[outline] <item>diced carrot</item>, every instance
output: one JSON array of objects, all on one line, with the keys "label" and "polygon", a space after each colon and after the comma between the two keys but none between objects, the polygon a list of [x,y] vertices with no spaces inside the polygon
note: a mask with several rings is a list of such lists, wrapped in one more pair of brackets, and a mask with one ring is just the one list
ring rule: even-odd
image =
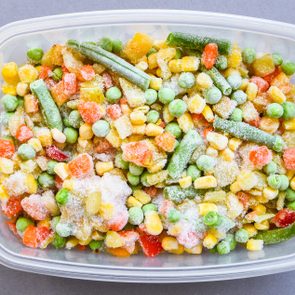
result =
[{"label": "diced carrot", "polygon": [[271,73],[263,77],[264,80],[270,84],[275,77],[279,74],[281,73],[281,69],[278,67],[276,67],[274,71]]},{"label": "diced carrot", "polygon": [[47,78],[49,78],[52,73],[52,71],[51,67],[47,66],[41,66],[40,69],[39,74],[39,78],[45,80]]},{"label": "diced carrot", "polygon": [[14,235],[19,236],[16,228],[16,223],[12,221],[6,221],[6,223],[8,227],[12,232]]},{"label": "diced carrot", "polygon": [[259,127],[260,121],[260,117],[258,116],[257,118],[248,122],[249,124],[255,127]]},{"label": "diced carrot", "polygon": [[64,73],[63,76],[63,81],[64,93],[69,96],[70,96],[76,93],[77,91],[77,82],[76,75],[73,73]]},{"label": "diced carrot", "polygon": [[57,175],[55,175],[54,180],[55,180],[55,184],[58,189],[61,189],[63,184],[63,179],[61,178]]},{"label": "diced carrot", "polygon": [[53,233],[49,227],[45,226],[38,226],[36,232],[38,244],[42,247],[43,244],[51,237]]},{"label": "diced carrot", "polygon": [[249,152],[249,160],[257,167],[262,167],[269,163],[272,159],[272,152],[265,146],[261,146],[259,147],[254,149]]},{"label": "diced carrot", "polygon": [[216,43],[208,43],[204,48],[202,55],[202,60],[201,58],[202,63],[206,68],[207,69],[211,69],[214,65],[216,61],[218,54],[218,47]]},{"label": "diced carrot", "polygon": [[112,78],[110,74],[106,72],[105,71],[102,75],[104,82],[105,88],[108,89],[113,86],[113,83]]},{"label": "diced carrot", "polygon": [[69,100],[69,95],[65,92],[64,83],[63,81],[59,81],[58,83],[54,85],[51,89],[51,93],[53,98],[57,104],[59,106],[60,106]]},{"label": "diced carrot", "polygon": [[108,116],[113,120],[115,120],[119,118],[122,114],[121,108],[120,105],[116,104],[112,104],[112,105],[107,106],[107,110],[106,111]]},{"label": "diced carrot", "polygon": [[209,127],[210,125],[210,123],[206,120],[202,114],[191,114],[192,119],[195,125],[200,128]]},{"label": "diced carrot", "polygon": [[13,141],[9,139],[1,139],[0,137],[0,157],[9,158],[11,158],[13,155],[15,151],[15,147]]},{"label": "diced carrot", "polygon": [[79,70],[77,78],[81,81],[91,81],[95,77],[95,73],[94,69],[92,65],[83,65]]},{"label": "diced carrot", "polygon": [[144,188],[143,190],[152,197],[154,197],[158,195],[158,188],[155,187],[155,186],[152,186],[148,187],[144,187]]},{"label": "diced carrot", "polygon": [[68,166],[71,176],[78,178],[83,178],[90,175],[93,171],[93,161],[91,156],[86,153],[82,154],[81,154],[76,157],[68,163]]},{"label": "diced carrot", "polygon": [[17,129],[15,137],[21,142],[25,142],[29,140],[29,139],[33,137],[33,133],[32,130],[25,125],[24,124],[18,127],[20,128]]},{"label": "diced carrot", "polygon": [[261,93],[262,93],[267,91],[269,87],[269,83],[263,78],[257,76],[253,76],[252,78],[251,76],[250,82],[251,82],[257,85],[258,88],[258,92]]},{"label": "diced carrot", "polygon": [[19,197],[10,197],[7,201],[7,203],[6,204],[2,204],[2,208],[3,212],[8,218],[12,218],[15,217],[22,211],[21,200]]},{"label": "diced carrot", "polygon": [[28,247],[34,248],[38,247],[37,229],[38,228],[32,225],[29,225],[24,232],[23,237],[23,244],[27,246]]},{"label": "diced carrot", "polygon": [[121,247],[117,248],[107,248],[108,253],[114,256],[119,257],[129,257],[131,255],[125,248]]},{"label": "diced carrot", "polygon": [[114,152],[115,149],[113,147],[105,138],[95,138],[95,140],[94,145],[95,145],[94,149],[95,153],[101,154],[102,153],[109,154],[113,152]]},{"label": "diced carrot", "polygon": [[161,243],[160,237],[158,236],[149,235],[142,231],[140,231],[139,234],[140,234],[139,241],[143,251],[146,256],[151,257],[157,256],[157,255],[161,253],[163,249]]},{"label": "diced carrot", "polygon": [[288,94],[290,92],[291,88],[290,78],[284,73],[282,72],[280,73],[272,79],[270,84],[273,86],[276,86],[281,89],[284,94]]},{"label": "diced carrot", "polygon": [[107,223],[109,230],[118,231],[122,230],[124,228],[128,221],[128,214],[127,210],[122,210],[121,212],[120,210],[120,215],[116,216],[110,220],[107,221]]},{"label": "diced carrot", "polygon": [[295,170],[295,148],[289,148],[284,151],[283,156],[284,163],[286,168],[290,170]]},{"label": "diced carrot", "polygon": [[238,192],[237,195],[237,196],[239,200],[243,205],[243,206],[246,210],[249,206],[250,195],[246,193],[241,191],[242,192]]},{"label": "diced carrot", "polygon": [[213,131],[214,130],[212,126],[208,127],[207,127],[202,130],[202,135],[204,139],[206,139],[209,132]]},{"label": "diced carrot", "polygon": [[155,137],[155,141],[156,145],[162,149],[167,152],[171,152],[174,150],[176,142],[176,138],[170,133],[169,132],[165,132]]},{"label": "diced carrot", "polygon": [[84,121],[89,124],[93,124],[94,123],[103,117],[105,113],[104,114],[104,109],[98,104],[94,102],[88,101],[86,102],[81,102],[78,107],[78,109]]}]

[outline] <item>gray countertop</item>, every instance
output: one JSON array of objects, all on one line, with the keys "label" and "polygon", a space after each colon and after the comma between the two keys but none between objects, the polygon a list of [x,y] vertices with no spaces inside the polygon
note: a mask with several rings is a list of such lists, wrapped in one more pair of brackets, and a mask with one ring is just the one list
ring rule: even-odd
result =
[{"label": "gray countertop", "polygon": [[[220,282],[198,283],[166,285],[156,285],[108,283],[74,280],[20,272],[0,266],[0,295],[13,295],[18,294],[27,295],[80,294],[103,294],[107,295],[116,294],[127,295],[138,294],[185,294],[237,294],[241,295],[248,294],[294,294],[295,280],[294,281],[295,271],[291,272],[248,279]],[[238,14],[295,23],[294,15],[295,7],[295,0],[225,0],[221,1],[215,0],[152,0],[147,1],[135,0],[109,0],[105,1],[99,0],[54,0],[48,1],[26,0],[0,0],[0,26],[16,20],[53,14],[97,10],[143,8],[154,8],[200,10],[228,13]]]}]

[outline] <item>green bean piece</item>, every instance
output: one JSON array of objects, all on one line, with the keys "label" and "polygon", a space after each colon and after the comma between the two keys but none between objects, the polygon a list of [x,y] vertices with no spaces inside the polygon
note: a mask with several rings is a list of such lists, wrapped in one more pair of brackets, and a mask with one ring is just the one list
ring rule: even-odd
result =
[{"label": "green bean piece", "polygon": [[230,53],[231,49],[231,42],[227,40],[223,39],[218,39],[210,37],[204,37],[190,34],[186,33],[176,32],[171,32],[168,36],[166,41],[168,45],[178,47],[180,47],[202,51],[207,44],[211,43],[215,43],[217,44],[219,53],[228,55]]},{"label": "green bean piece", "polygon": [[222,93],[227,96],[231,94],[232,90],[232,88],[228,82],[220,72],[214,67],[212,69],[204,71],[211,77],[216,87],[221,90]]},{"label": "green bean piece", "polygon": [[172,185],[170,186],[166,186],[164,189],[163,193],[165,198],[170,200],[177,204],[179,204],[184,200],[187,198],[191,199],[195,197],[197,195],[197,191],[192,187],[186,188],[187,189],[183,189],[178,185]]},{"label": "green bean piece", "polygon": [[196,130],[191,129],[185,134],[183,138],[179,144],[176,148],[170,160],[167,168],[168,172],[169,175],[173,178],[179,178],[186,167],[194,151],[198,145],[202,144],[203,141],[201,137]]},{"label": "green bean piece", "polygon": [[281,137],[272,135],[250,125],[246,123],[242,122],[238,122],[227,120],[222,119],[218,117],[216,117],[213,124],[214,128],[230,134],[235,137],[239,138],[246,141],[252,141],[259,144],[263,144],[267,146],[277,152],[281,152],[284,148],[285,144]]},{"label": "green bean piece", "polygon": [[52,129],[56,128],[60,130],[61,132],[63,129],[63,124],[61,115],[59,110],[57,106],[47,88],[45,82],[41,79],[35,81],[30,84],[31,91],[36,95],[40,103],[47,122],[49,128]]}]

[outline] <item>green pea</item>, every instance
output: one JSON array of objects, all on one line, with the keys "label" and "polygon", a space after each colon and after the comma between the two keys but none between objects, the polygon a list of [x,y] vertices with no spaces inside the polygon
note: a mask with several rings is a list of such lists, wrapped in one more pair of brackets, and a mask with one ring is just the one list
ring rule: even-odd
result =
[{"label": "green pea", "polygon": [[132,207],[128,210],[129,218],[128,220],[130,224],[134,225],[138,225],[142,223],[144,218],[144,215],[142,209],[139,207]]},{"label": "green pea", "polygon": [[273,118],[279,118],[283,115],[284,111],[283,106],[277,103],[272,103],[267,106],[266,114],[270,117]]},{"label": "green pea", "polygon": [[242,59],[244,63],[249,64],[253,63],[256,58],[256,53],[255,49],[251,48],[245,48],[242,52]]},{"label": "green pea", "polygon": [[9,94],[7,94],[2,97],[2,103],[4,108],[6,112],[14,112],[18,106],[19,105],[19,101],[18,101],[17,97]]},{"label": "green pea", "polygon": [[220,242],[219,242],[217,246],[217,251],[220,255],[224,255],[230,253],[230,243],[228,241],[224,240]]},{"label": "green pea", "polygon": [[172,89],[163,87],[163,88],[160,89],[158,93],[159,101],[164,104],[169,104],[175,97],[175,93]]},{"label": "green pea", "polygon": [[202,155],[197,159],[196,163],[198,168],[202,171],[207,171],[205,172],[212,171],[216,164],[216,159],[210,156],[206,155]]},{"label": "green pea", "polygon": [[64,223],[60,222],[56,225],[56,229],[55,229],[57,234],[62,237],[67,237],[71,235],[72,233],[72,226],[68,223]]},{"label": "green pea", "polygon": [[147,122],[150,123],[156,123],[159,119],[160,117],[159,112],[156,111],[156,110],[152,110],[148,112],[147,115]]},{"label": "green pea", "polygon": [[122,41],[118,39],[114,39],[112,42],[112,50],[115,54],[119,54],[122,50],[123,49],[123,45]]},{"label": "green pea", "polygon": [[58,81],[62,79],[63,73],[62,68],[60,67],[58,67],[53,70],[53,74],[52,78],[56,81]]},{"label": "green pea", "polygon": [[131,163],[129,165],[129,172],[134,175],[136,176],[140,176],[143,173],[144,169],[145,168],[135,165],[137,164]]},{"label": "green pea", "polygon": [[56,200],[58,204],[63,205],[67,203],[69,196],[69,191],[65,188],[63,188],[59,190],[55,197]]},{"label": "green pea", "polygon": [[241,85],[242,83],[242,79],[240,75],[238,74],[233,74],[231,75],[227,78],[228,83],[231,85],[231,86],[233,90],[234,90],[238,89]]},{"label": "green pea", "polygon": [[61,216],[60,218],[60,216],[56,216],[54,217],[53,217],[50,223],[51,224],[51,228],[53,229],[54,232],[56,230],[56,226],[60,221]]},{"label": "green pea", "polygon": [[295,201],[295,191],[293,189],[289,188],[286,190],[286,199],[289,201]]},{"label": "green pea", "polygon": [[24,232],[29,225],[33,225],[34,224],[33,221],[25,217],[19,217],[17,220],[16,225],[16,229],[20,232]]},{"label": "green pea", "polygon": [[140,181],[140,177],[136,175],[134,175],[129,172],[127,174],[127,179],[130,184],[134,186],[138,185]]},{"label": "green pea", "polygon": [[282,105],[284,111],[283,114],[283,118],[286,119],[291,119],[295,118],[295,103],[287,101],[288,102],[284,102]]},{"label": "green pea", "polygon": [[218,103],[222,97],[222,93],[221,92],[217,87],[213,86],[211,87],[205,91],[205,94],[204,94],[206,102],[209,104],[213,104],[211,105]]},{"label": "green pea", "polygon": [[196,81],[195,76],[190,72],[184,72],[182,73],[181,73],[178,80],[178,84],[181,88],[188,89],[192,88],[195,85]]},{"label": "green pea", "polygon": [[277,171],[277,164],[275,162],[271,161],[271,162],[264,166],[264,168],[263,168],[265,173],[269,175],[272,174],[276,173]]},{"label": "green pea", "polygon": [[78,138],[78,134],[79,134],[77,130],[71,127],[66,127],[63,132],[66,137],[66,142],[70,144],[72,144],[76,143]]},{"label": "green pea", "polygon": [[282,71],[287,75],[293,75],[295,72],[295,63],[290,61],[284,61],[281,66]]},{"label": "green pea", "polygon": [[173,122],[166,124],[165,130],[175,136],[175,138],[179,138],[181,136],[182,132],[181,128],[179,127],[178,123],[174,122]]},{"label": "green pea", "polygon": [[230,120],[237,122],[241,122],[243,118],[243,113],[241,109],[237,108],[235,108],[230,116]]},{"label": "green pea", "polygon": [[51,175],[54,175],[55,174],[54,169],[57,163],[57,161],[53,160],[51,160],[47,162],[47,173]]},{"label": "green pea", "polygon": [[193,181],[199,177],[201,176],[201,172],[197,167],[196,165],[190,165],[187,169],[186,174],[189,176],[191,176],[192,180]]},{"label": "green pea", "polygon": [[241,243],[245,243],[247,242],[249,238],[249,234],[248,234],[247,230],[243,229],[239,229],[237,232],[236,230],[235,237],[236,242]]},{"label": "green pea", "polygon": [[219,214],[217,212],[211,211],[209,212],[204,216],[203,221],[204,219],[204,224],[210,227],[213,227],[219,225],[220,221]]},{"label": "green pea", "polygon": [[140,178],[140,182],[141,182],[143,186],[148,187],[150,186],[147,181],[147,176],[150,174],[146,171],[144,172],[143,173]]},{"label": "green pea", "polygon": [[99,46],[101,47],[105,50],[111,52],[113,48],[113,43],[111,39],[106,37],[104,37],[100,39],[98,43]]},{"label": "green pea", "polygon": [[177,210],[173,208],[169,210],[168,215],[167,217],[169,222],[174,223],[178,222],[179,221],[181,217],[181,213]]},{"label": "green pea", "polygon": [[42,58],[44,53],[42,49],[40,48],[30,48],[27,52],[27,56],[29,60],[33,62],[38,63],[40,62]]},{"label": "green pea", "polygon": [[157,101],[158,95],[157,91],[153,89],[148,89],[146,90],[144,95],[145,95],[146,104],[151,105]]},{"label": "green pea", "polygon": [[226,69],[228,65],[228,64],[226,56],[222,55],[218,55],[218,56],[215,63],[215,67],[219,70],[221,70],[221,71]]},{"label": "green pea", "polygon": [[122,169],[127,170],[129,166],[129,163],[127,161],[123,160],[122,155],[123,154],[119,153],[115,156],[115,167]]},{"label": "green pea", "polygon": [[156,205],[152,203],[148,203],[150,204],[145,204],[142,208],[142,210],[144,214],[149,211],[157,211],[158,209]]},{"label": "green pea", "polygon": [[107,135],[110,131],[110,126],[108,122],[104,120],[97,120],[92,126],[92,130],[95,136],[99,137],[103,137],[107,136]]},{"label": "green pea", "polygon": [[187,105],[186,104],[183,100],[179,99],[174,99],[176,100],[171,101],[168,106],[168,111],[169,109],[170,114],[178,118],[179,117],[185,113],[187,109]]},{"label": "green pea", "polygon": [[281,183],[279,189],[280,191],[284,191],[288,189],[287,188],[289,187],[289,180],[287,176],[285,175],[280,175],[280,179]]},{"label": "green pea", "polygon": [[44,188],[51,188],[55,186],[55,181],[53,176],[45,172],[44,172],[40,174],[38,178],[38,183]]},{"label": "green pea", "polygon": [[274,189],[279,189],[281,185],[281,179],[280,175],[274,174],[272,174],[267,177],[267,182],[270,187]]},{"label": "green pea", "polygon": [[17,151],[17,153],[20,157],[23,160],[27,160],[35,158],[36,154],[36,153],[34,149],[31,145],[27,144],[23,144],[21,145],[20,145]]},{"label": "green pea", "polygon": [[57,249],[64,248],[66,243],[66,239],[63,237],[62,237],[56,233],[55,232],[54,237],[52,243],[51,243],[53,247],[55,247]]},{"label": "green pea", "polygon": [[295,211],[295,201],[294,201],[290,203],[288,203],[287,207],[290,209]]},{"label": "green pea", "polygon": [[238,105],[244,104],[247,100],[247,94],[245,92],[241,90],[238,90],[232,93],[234,94],[231,95],[231,99],[232,99],[236,101]]},{"label": "green pea", "polygon": [[283,59],[280,53],[275,52],[275,53],[272,54],[273,61],[276,66],[278,66],[282,64],[283,63]]},{"label": "green pea", "polygon": [[112,87],[111,87],[107,90],[105,96],[106,94],[106,98],[109,103],[117,103],[120,99],[122,97],[122,93],[120,89],[118,87],[114,86]]},{"label": "green pea", "polygon": [[227,234],[226,239],[225,237],[225,241],[229,242],[230,246],[230,249],[231,251],[235,249],[236,245],[237,244],[233,234]]},{"label": "green pea", "polygon": [[81,116],[79,112],[80,111],[74,110],[72,111],[71,111],[68,118],[68,122],[71,127],[75,128],[79,128],[80,126],[81,120]]},{"label": "green pea", "polygon": [[63,117],[63,122],[66,127],[71,127],[71,125],[69,121],[69,119],[70,118],[66,117],[64,119]]},{"label": "green pea", "polygon": [[99,249],[103,246],[103,240],[98,241],[96,240],[92,240],[88,245],[91,250],[94,251],[98,250]]}]

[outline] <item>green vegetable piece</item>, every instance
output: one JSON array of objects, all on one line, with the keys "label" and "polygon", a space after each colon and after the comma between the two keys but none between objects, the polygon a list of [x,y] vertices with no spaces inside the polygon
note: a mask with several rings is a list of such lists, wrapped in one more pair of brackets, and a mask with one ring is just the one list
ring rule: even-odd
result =
[{"label": "green vegetable piece", "polygon": [[187,105],[186,104],[183,100],[179,99],[174,99],[176,100],[171,101],[168,106],[168,111],[169,109],[170,114],[178,118],[179,117],[185,113],[187,109]]},{"label": "green vegetable piece", "polygon": [[127,174],[127,179],[130,184],[134,186],[138,185],[140,182],[140,177],[136,175],[134,175],[129,172]]},{"label": "green vegetable piece", "polygon": [[68,118],[68,122],[71,127],[75,128],[79,128],[82,120],[81,116],[78,110],[75,110],[71,111]]},{"label": "green vegetable piece", "polygon": [[115,167],[122,169],[127,170],[129,166],[129,163],[128,162],[123,160],[122,155],[123,154],[119,153],[115,156]]},{"label": "green vegetable piece", "polygon": [[214,227],[218,225],[219,225],[220,221],[219,214],[217,212],[211,211],[207,213],[204,217],[204,224],[210,227]]},{"label": "green vegetable piece", "polygon": [[101,38],[98,43],[99,46],[105,50],[111,52],[113,49],[113,43],[111,39],[106,37],[102,38]]},{"label": "green vegetable piece", "polygon": [[4,108],[6,112],[14,112],[18,106],[19,105],[19,101],[18,101],[17,97],[9,94],[7,94],[3,96],[1,100]]},{"label": "green vegetable piece", "polygon": [[256,58],[256,52],[254,48],[245,48],[242,52],[242,59],[244,63],[249,64],[253,63]]},{"label": "green vegetable piece", "polygon": [[199,177],[201,176],[201,172],[197,167],[196,165],[190,165],[187,169],[187,173],[186,171],[187,176],[191,176],[192,180],[193,181]]},{"label": "green vegetable piece", "polygon": [[34,149],[31,145],[27,144],[23,144],[21,145],[20,145],[17,151],[17,153],[20,157],[23,160],[27,160],[32,159],[36,157],[36,153]]},{"label": "green vegetable piece", "polygon": [[142,208],[142,210],[144,214],[149,211],[157,211],[158,209],[156,205],[152,203],[148,203],[150,204],[145,204]]},{"label": "green vegetable piece", "polygon": [[288,203],[287,208],[291,209],[291,210],[295,211],[295,201],[294,201],[290,203]]},{"label": "green vegetable piece", "polygon": [[51,175],[54,175],[55,174],[54,169],[56,165],[58,162],[54,160],[51,160],[47,162],[47,173]]},{"label": "green vegetable piece", "polygon": [[30,48],[27,52],[27,56],[29,60],[35,63],[39,63],[40,62],[42,58],[44,53],[42,49],[40,48]]},{"label": "green vegetable piece", "polygon": [[168,215],[167,217],[169,222],[174,223],[178,222],[179,221],[181,217],[181,213],[177,210],[173,208],[169,210]]},{"label": "green vegetable piece", "polygon": [[149,52],[145,55],[147,55],[147,57],[152,54],[157,52],[157,49],[153,47],[148,51]]},{"label": "green vegetable piece", "polygon": [[143,173],[140,178],[140,182],[141,182],[143,186],[148,187],[150,186],[147,181],[147,176],[150,174],[146,171],[144,172]]},{"label": "green vegetable piece", "polygon": [[248,234],[247,230],[243,229],[239,229],[237,232],[236,230],[235,237],[236,242],[241,243],[245,243],[247,242],[249,238],[249,234]]},{"label": "green vegetable piece", "polygon": [[273,61],[276,66],[278,66],[282,64],[283,63],[283,59],[280,53],[275,52],[275,53],[272,54]]},{"label": "green vegetable piece", "polygon": [[217,87],[213,86],[211,87],[205,91],[204,95],[207,103],[212,105],[218,103],[222,97],[222,93],[221,92]]},{"label": "green vegetable piece", "polygon": [[237,90],[241,85],[242,83],[242,79],[240,75],[238,74],[234,74],[230,75],[227,79],[228,83],[229,83],[233,90]]},{"label": "green vegetable piece", "polygon": [[279,189],[281,191],[285,191],[289,186],[289,180],[287,176],[285,175],[280,175],[280,183],[281,181]]},{"label": "green vegetable piece", "polygon": [[33,225],[34,224],[33,221],[25,217],[19,217],[17,220],[16,224],[16,228],[19,232],[23,233],[29,225]]},{"label": "green vegetable piece", "polygon": [[129,172],[134,175],[136,176],[140,176],[143,172],[144,168],[136,165],[137,164],[131,163],[129,165]]},{"label": "green vegetable piece", "polygon": [[60,218],[60,216],[57,216],[53,217],[50,223],[51,224],[51,228],[52,228],[54,232],[56,228],[56,226],[60,221],[61,216]]},{"label": "green vegetable piece", "polygon": [[56,225],[56,229],[55,229],[57,234],[62,237],[67,237],[71,235],[72,233],[72,226],[68,223],[64,223],[60,222]]},{"label": "green vegetable piece", "polygon": [[281,64],[281,68],[286,75],[293,75],[295,72],[295,63],[290,61],[285,61]]},{"label": "green vegetable piece", "polygon": [[164,104],[169,104],[175,97],[175,93],[172,89],[163,87],[159,90],[158,94],[159,100],[159,101]]},{"label": "green vegetable piece", "polygon": [[54,177],[46,172],[44,172],[40,174],[38,178],[38,183],[44,188],[51,188],[55,186],[55,182]]},{"label": "green vegetable piece", "polygon": [[148,112],[147,115],[147,122],[150,123],[156,123],[159,119],[160,117],[159,112],[156,111],[156,110],[152,110]]},{"label": "green vegetable piece", "polygon": [[246,141],[252,141],[259,144],[264,144],[270,148],[277,152],[281,152],[284,148],[285,144],[281,137],[270,134],[243,122],[237,122],[226,120],[216,117],[214,121],[213,126],[216,130],[220,130],[231,135]]},{"label": "green vegetable piece", "polygon": [[181,73],[178,80],[178,84],[181,88],[188,89],[192,88],[195,85],[196,81],[194,74],[190,72],[184,72],[182,73]]},{"label": "green vegetable piece", "polygon": [[229,218],[225,216],[220,215],[220,222],[216,227],[217,230],[219,231],[226,232],[233,228],[236,225],[234,221],[233,221]]},{"label": "green vegetable piece", "polygon": [[267,177],[267,182],[270,187],[274,189],[279,189],[281,185],[281,179],[280,175],[274,174],[272,174]]},{"label": "green vegetable piece", "polygon": [[134,225],[138,225],[142,223],[144,218],[144,215],[142,209],[138,207],[132,207],[128,210],[129,218],[128,220],[130,224]]},{"label": "green vegetable piece", "polygon": [[65,188],[61,188],[63,189],[59,190],[55,197],[56,200],[58,204],[63,205],[67,203],[69,196],[69,191]]},{"label": "green vegetable piece", "polygon": [[269,163],[263,168],[265,173],[269,175],[272,174],[276,173],[278,169],[277,164],[274,162],[272,161]]},{"label": "green vegetable piece", "polygon": [[106,97],[108,102],[111,103],[117,103],[120,99],[122,97],[122,93],[120,89],[118,87],[114,86],[112,87],[110,87],[106,92]]},{"label": "green vegetable piece", "polygon": [[197,146],[203,143],[203,141],[201,137],[196,130],[189,130],[184,136],[180,143],[179,144],[176,148],[170,160],[167,168],[168,172],[169,175],[173,178],[179,178],[186,167],[193,153]]},{"label": "green vegetable piece", "polygon": [[197,195],[197,191],[192,187],[191,187],[184,189],[177,185],[174,185],[170,186],[166,186],[163,191],[164,196],[165,198],[170,200],[177,204],[180,204],[184,199],[189,198],[189,199],[193,198]]},{"label": "green vegetable piece", "polygon": [[280,104],[276,103],[272,103],[267,106],[266,114],[270,117],[273,118],[278,118],[282,117],[282,116],[284,112],[284,108]]},{"label": "green vegetable piece", "polygon": [[145,92],[145,96],[146,104],[151,105],[156,102],[157,98],[158,98],[158,94],[156,90],[152,89],[147,89]]},{"label": "green vegetable piece", "polygon": [[238,90],[232,93],[234,94],[231,95],[231,99],[232,99],[236,101],[238,105],[244,104],[247,100],[247,94],[245,92],[241,90]]},{"label": "green vegetable piece", "polygon": [[41,79],[35,81],[30,84],[31,91],[36,95],[41,105],[43,112],[45,116],[47,125],[51,129],[58,128],[61,132],[63,129],[63,125],[61,115],[58,108],[50,94],[46,86],[45,82]]},{"label": "green vegetable piece", "polygon": [[52,78],[56,81],[58,81],[62,79],[63,73],[62,68],[60,67],[58,67],[53,70],[53,74]]},{"label": "green vegetable piece", "polygon": [[202,52],[205,46],[210,43],[216,43],[218,46],[219,53],[222,54],[228,55],[230,53],[231,49],[231,45],[230,41],[223,39],[218,39],[210,37],[205,37],[179,32],[171,32],[168,36],[166,41],[169,46],[172,46],[184,48],[196,50]]},{"label": "green vegetable piece", "polygon": [[178,123],[174,122],[173,122],[166,124],[165,130],[175,136],[175,138],[179,138],[181,136],[182,132],[181,128],[179,127]]},{"label": "green vegetable piece", "polygon": [[183,54],[182,49],[180,48],[176,48],[176,53],[174,58],[177,59],[178,59],[182,58]]},{"label": "green vegetable piece", "polygon": [[70,144],[73,144],[77,142],[78,136],[79,134],[77,130],[71,127],[66,127],[63,132],[66,137],[66,142]]},{"label": "green vegetable piece", "polygon": [[60,249],[65,247],[66,241],[67,240],[63,237],[62,237],[56,233],[55,232],[54,237],[52,243],[51,243],[53,247],[57,248],[55,249]]},{"label": "green vegetable piece", "polygon": [[110,127],[109,123],[105,120],[97,120],[92,126],[92,130],[95,136],[99,137],[103,137],[107,136],[110,131]]},{"label": "green vegetable piece", "polygon": [[230,85],[221,73],[214,67],[212,69],[204,71],[211,77],[215,85],[222,93],[222,94],[227,96],[231,94],[232,90],[231,86]]},{"label": "green vegetable piece", "polygon": [[92,240],[88,245],[91,250],[93,251],[100,250],[98,249],[102,248],[103,244],[103,240],[98,240],[100,241],[94,240]]},{"label": "green vegetable piece", "polygon": [[210,156],[206,155],[202,155],[197,159],[196,163],[198,168],[202,171],[208,172],[213,170],[216,164],[217,164],[216,159]]},{"label": "green vegetable piece", "polygon": [[119,54],[122,50],[123,49],[123,45],[122,41],[118,39],[114,39],[112,42],[112,50],[115,54]]},{"label": "green vegetable piece", "polygon": [[295,118],[295,103],[287,101],[282,104],[283,110],[283,118],[286,119],[291,119]]},{"label": "green vegetable piece", "polygon": [[220,242],[219,242],[216,248],[217,248],[217,250],[218,254],[222,255],[226,255],[226,254],[230,253],[230,243],[228,241],[224,240]]},{"label": "green vegetable piece", "polygon": [[292,202],[295,201],[295,191],[293,189],[289,188],[286,190],[286,198],[287,200]]},{"label": "green vegetable piece", "polygon": [[237,108],[235,108],[230,116],[230,120],[237,122],[242,122],[243,117],[243,113],[241,109]]},{"label": "green vegetable piece", "polygon": [[217,69],[223,71],[221,70],[225,70],[228,66],[228,64],[226,56],[223,55],[219,55],[216,60],[215,65],[215,66]]}]

